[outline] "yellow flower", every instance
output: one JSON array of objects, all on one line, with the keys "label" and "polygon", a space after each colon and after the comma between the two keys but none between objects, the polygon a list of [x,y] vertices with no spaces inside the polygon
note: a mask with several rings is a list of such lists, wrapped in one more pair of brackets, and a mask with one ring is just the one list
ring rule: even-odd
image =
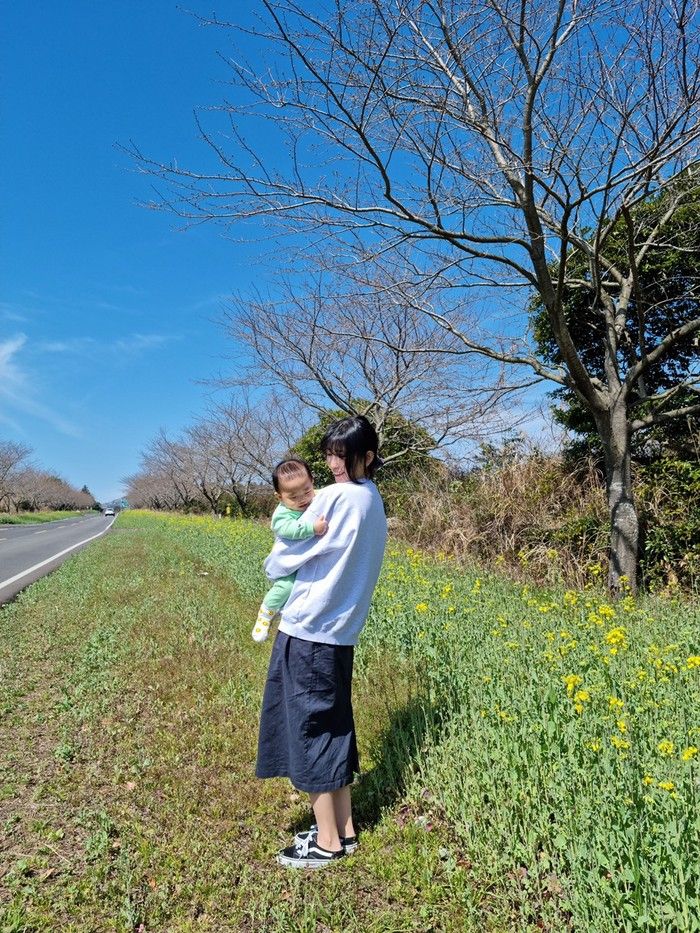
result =
[{"label": "yellow flower", "polygon": [[671,781],[660,781],[657,786],[661,789],[666,791],[671,792],[675,790],[675,784]]},{"label": "yellow flower", "polygon": [[686,668],[689,670],[700,667],[700,655],[692,655],[687,658],[686,663]]},{"label": "yellow flower", "polygon": [[574,591],[567,591],[564,595],[564,604],[568,606],[573,607],[577,605],[578,599],[578,594]]},{"label": "yellow flower", "polygon": [[415,609],[417,612],[424,613],[428,611],[429,610],[429,606],[425,602],[421,602],[421,603],[416,604]]},{"label": "yellow flower", "polygon": [[619,730],[621,733],[625,733],[627,730],[627,724],[625,720],[621,719],[617,721],[617,726]]},{"label": "yellow flower", "polygon": [[574,697],[574,700],[580,702],[586,702],[590,700],[590,693],[586,690],[578,690]]},{"label": "yellow flower", "polygon": [[675,748],[674,743],[669,740],[665,739],[658,743],[657,748],[660,753],[665,756],[670,756],[674,754]]},{"label": "yellow flower", "polygon": [[474,595],[475,594],[479,592],[481,588],[481,581],[478,577],[474,582],[471,591]]},{"label": "yellow flower", "polygon": [[626,647],[627,641],[627,634],[624,626],[618,626],[618,627],[611,629],[605,634],[604,639],[606,643],[614,647]]},{"label": "yellow flower", "polygon": [[610,709],[618,709],[624,707],[624,702],[618,698],[613,696],[608,696],[609,705]]},{"label": "yellow flower", "polygon": [[689,746],[681,752],[681,759],[684,761],[689,761],[698,754],[699,749],[695,746]]},{"label": "yellow flower", "polygon": [[623,739],[616,735],[612,735],[610,740],[612,745],[619,750],[630,749],[630,744],[627,740]]},{"label": "yellow flower", "polygon": [[649,775],[645,775],[642,780],[642,783],[647,786],[652,785],[655,783],[655,782],[653,777]]},{"label": "yellow flower", "polygon": [[616,614],[615,609],[608,605],[604,604],[599,606],[597,611],[600,616],[610,618],[614,617]]},{"label": "yellow flower", "polygon": [[568,695],[573,697],[576,687],[583,683],[583,678],[577,674],[571,674],[562,678],[566,686]]},{"label": "yellow flower", "polygon": [[586,747],[592,751],[597,752],[601,750],[601,743],[597,740],[593,740],[593,741],[586,743]]}]

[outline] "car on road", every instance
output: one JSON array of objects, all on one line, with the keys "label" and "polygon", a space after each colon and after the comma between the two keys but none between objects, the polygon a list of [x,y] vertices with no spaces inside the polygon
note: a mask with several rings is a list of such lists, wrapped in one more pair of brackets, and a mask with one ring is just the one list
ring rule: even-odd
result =
[{"label": "car on road", "polygon": [[113,508],[109,507],[104,509],[104,516],[115,516],[115,511]]}]

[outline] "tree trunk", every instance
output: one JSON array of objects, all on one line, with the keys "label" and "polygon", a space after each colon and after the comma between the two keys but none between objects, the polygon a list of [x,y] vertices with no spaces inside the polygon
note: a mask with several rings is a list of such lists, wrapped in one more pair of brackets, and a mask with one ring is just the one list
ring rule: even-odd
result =
[{"label": "tree trunk", "polygon": [[604,447],[605,457],[607,496],[610,520],[610,561],[608,579],[608,586],[614,597],[630,590],[634,594],[637,590],[639,522],[632,491],[629,423],[625,398],[619,398],[613,402],[608,410],[596,418]]},{"label": "tree trunk", "polygon": [[246,499],[242,496],[237,486],[234,484],[231,490],[239,506],[241,513],[241,517],[245,518],[247,515]]}]

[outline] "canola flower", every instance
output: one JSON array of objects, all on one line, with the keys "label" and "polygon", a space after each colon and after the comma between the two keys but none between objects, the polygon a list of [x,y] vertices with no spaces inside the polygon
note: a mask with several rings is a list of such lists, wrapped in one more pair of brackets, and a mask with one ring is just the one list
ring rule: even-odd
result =
[{"label": "canola flower", "polygon": [[569,696],[573,696],[576,687],[583,683],[583,678],[577,674],[570,674],[562,678],[566,686],[567,692]]},{"label": "canola flower", "polygon": [[605,633],[604,640],[610,647],[610,652],[615,653],[622,648],[626,648],[628,644],[627,637],[627,629],[623,626],[618,626]]},{"label": "canola flower", "polygon": [[[697,878],[691,838],[677,840],[670,819],[677,819],[680,806],[691,807],[700,745],[696,672],[700,670],[696,624],[686,615],[626,595],[612,605],[592,586],[585,591],[544,592],[533,586],[512,587],[499,578],[462,572],[457,562],[431,558],[412,548],[390,547],[357,655],[360,674],[378,655],[390,658],[392,669],[405,659],[442,715],[435,736],[427,730],[415,767],[420,787],[434,786],[455,825],[476,827],[472,843],[490,852],[498,837],[504,878],[508,875],[511,843],[527,847],[518,826],[540,825],[552,852],[556,849],[546,837],[549,821],[539,801],[547,800],[548,811],[571,820],[574,834],[580,813],[590,837],[579,876],[567,879],[572,889],[600,904],[606,890],[585,880],[602,877],[598,858],[627,866],[624,827],[629,824],[629,806],[644,808],[638,857],[644,862],[645,877],[660,879],[647,893],[650,912],[662,910],[655,890],[664,890],[664,905],[682,902],[683,892],[654,853],[674,848],[688,878]],[[210,561],[236,580],[245,579],[245,592],[259,596],[266,583],[254,561],[262,561],[271,540],[269,530],[256,524],[186,518],[174,522],[158,517],[179,545],[186,536],[206,566]],[[474,810],[487,793],[494,807]],[[604,916],[610,917],[618,907],[607,901]],[[629,793],[636,784],[640,797]]]}]

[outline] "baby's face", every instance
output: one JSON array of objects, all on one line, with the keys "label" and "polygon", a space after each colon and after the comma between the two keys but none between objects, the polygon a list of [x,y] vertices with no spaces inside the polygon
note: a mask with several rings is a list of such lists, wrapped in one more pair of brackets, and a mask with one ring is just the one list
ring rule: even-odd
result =
[{"label": "baby's face", "polygon": [[314,496],[314,490],[312,480],[305,474],[301,474],[285,478],[284,481],[280,481],[279,488],[278,497],[284,506],[293,510],[302,511],[306,509],[311,502]]}]

